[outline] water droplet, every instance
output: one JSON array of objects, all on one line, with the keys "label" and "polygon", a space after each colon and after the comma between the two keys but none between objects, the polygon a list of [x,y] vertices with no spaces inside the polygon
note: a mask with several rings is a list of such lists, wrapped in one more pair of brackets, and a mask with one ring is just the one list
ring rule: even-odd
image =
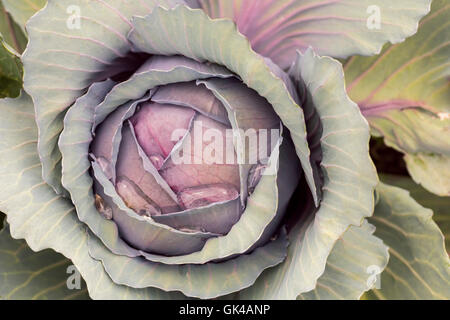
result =
[{"label": "water droplet", "polygon": [[157,154],[156,154],[149,156],[149,159],[157,170],[158,170],[162,167],[164,163],[164,159],[161,155]]}]

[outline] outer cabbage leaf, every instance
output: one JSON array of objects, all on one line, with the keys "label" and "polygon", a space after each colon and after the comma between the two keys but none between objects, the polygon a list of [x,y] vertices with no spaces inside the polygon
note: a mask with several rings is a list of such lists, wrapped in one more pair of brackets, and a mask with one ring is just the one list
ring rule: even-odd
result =
[{"label": "outer cabbage leaf", "polygon": [[0,2],[0,33],[3,37],[6,43],[7,43],[17,51],[17,52],[22,53],[25,48],[27,43],[27,39],[24,33],[21,29],[13,20],[11,16],[5,9],[1,1]]},{"label": "outer cabbage leaf", "polygon": [[[12,239],[9,233],[9,228],[5,227],[0,233],[0,299],[22,300],[65,299],[88,299],[86,286],[80,275],[78,280],[76,278],[76,270],[71,267],[72,265],[71,261],[49,249],[35,253],[28,247],[25,241]],[[69,289],[68,284],[75,285],[74,289]],[[75,278],[71,279],[72,274]]]},{"label": "outer cabbage leaf", "polygon": [[10,97],[14,98],[19,95],[22,87],[22,74],[23,76],[22,64],[19,58],[11,47],[5,43],[0,34],[0,98]]},{"label": "outer cabbage leaf", "polygon": [[343,71],[339,62],[330,58],[316,56],[312,50],[307,50],[304,56],[300,54],[290,73],[303,88],[303,81],[309,97],[303,106],[308,114],[315,107],[323,125],[323,130],[320,141],[323,154],[321,166],[324,173],[323,196],[319,209],[315,212],[310,207],[296,214],[308,217],[298,222],[288,235],[291,244],[288,248],[288,257],[284,263],[263,273],[254,286],[240,293],[243,299],[295,299],[299,294],[313,290],[316,286],[317,279],[323,274],[327,259],[336,242],[351,225],[360,226],[364,218],[370,216],[373,210],[373,191],[377,181],[376,172],[368,153],[369,132],[367,123],[360,113],[357,105],[350,100],[345,92]]},{"label": "outer cabbage leaf", "polygon": [[429,192],[419,185],[414,182],[411,178],[403,176],[391,175],[386,175],[384,174],[379,177],[384,183],[404,189],[408,190],[412,198],[418,202],[422,206],[433,210],[433,219],[437,224],[444,235],[445,239],[447,252],[450,253],[450,197],[439,197]]},{"label": "outer cabbage leaf", "polygon": [[38,11],[44,7],[48,0],[1,0],[7,12],[9,12],[13,18],[16,23],[21,27],[23,32],[25,33],[25,26],[28,19]]},{"label": "outer cabbage leaf", "polygon": [[[197,7],[202,7],[212,18],[225,17],[233,19],[237,24],[240,31],[248,37],[255,51],[273,60],[283,68],[288,68],[295,59],[297,49],[304,51],[311,45],[319,54],[340,58],[344,58],[354,55],[372,55],[380,52],[382,45],[387,42],[397,43],[414,34],[417,30],[417,24],[421,17],[428,13],[431,0],[334,0],[330,1],[300,0],[197,0]],[[370,28],[378,17],[380,25]]]},{"label": "outer cabbage leaf", "polygon": [[317,282],[315,289],[306,293],[301,294],[297,299],[314,300],[318,300],[359,299],[363,293],[372,288],[376,284],[375,279],[383,270],[386,266],[389,258],[388,247],[378,238],[373,235],[376,228],[365,221],[361,227],[351,226],[336,243],[327,261],[326,267],[324,272]]},{"label": "outer cabbage leaf", "polygon": [[450,27],[449,18],[450,6],[447,0],[434,0],[431,13],[420,22],[418,33],[401,44],[385,47],[380,55],[372,58],[354,57],[347,62],[345,70],[349,96],[358,103],[363,113],[369,121],[374,135],[383,136],[386,144],[406,154],[405,158],[409,172],[415,181],[430,191],[439,195],[450,195],[450,177],[448,169],[450,162]]},{"label": "outer cabbage leaf", "polygon": [[[63,117],[66,110],[77,98],[84,94],[87,88],[93,83],[105,78],[105,72],[114,72],[114,68],[118,67],[130,49],[130,43],[127,39],[127,35],[131,28],[130,18],[134,15],[144,15],[152,11],[155,6],[159,5],[170,6],[184,1],[180,0],[153,0],[133,1],[111,0],[107,1],[75,0],[50,0],[45,7],[31,18],[26,25],[30,40],[22,59],[25,68],[24,83],[24,88],[33,99],[35,105],[37,122],[39,130],[38,150],[42,161],[44,181],[51,185],[58,193],[63,194],[64,190],[61,184],[61,155],[57,147],[58,138],[63,126]],[[67,10],[71,5],[80,7],[82,17],[80,27],[68,26],[67,22],[71,15]]]},{"label": "outer cabbage leaf", "polygon": [[44,249],[51,248],[69,258],[77,268],[86,282],[90,297],[94,299],[177,299],[184,298],[182,294],[168,293],[152,288],[138,290],[118,285],[113,282],[105,272],[101,263],[94,260],[90,257],[88,252],[86,227],[78,218],[71,202],[56,194],[53,189],[43,181],[41,173],[42,168],[37,150],[37,140],[38,136],[33,105],[30,97],[23,93],[18,99],[0,99],[0,130],[2,137],[0,144],[0,161],[2,165],[0,169],[0,210],[6,213],[12,237],[16,239],[25,238],[32,251],[39,251]]},{"label": "outer cabbage leaf", "polygon": [[[444,155],[421,153],[414,154],[406,154],[404,158],[409,172],[415,181],[430,191],[436,194],[449,197],[450,195],[450,169],[450,157],[446,151]],[[450,135],[447,133],[450,128],[450,121],[449,124],[444,129],[444,136],[448,139],[450,139]]]},{"label": "outer cabbage leaf", "polygon": [[446,300],[450,299],[450,261],[445,249],[443,236],[437,225],[432,219],[432,211],[419,205],[405,190],[380,183],[377,189],[378,199],[374,214],[369,220],[376,227],[375,236],[380,237],[389,248],[390,257],[389,262],[380,279],[380,289],[373,289],[367,296],[368,298],[389,299],[435,299]]},{"label": "outer cabbage leaf", "polygon": [[89,239],[89,248],[91,256],[101,261],[114,282],[135,288],[157,287],[166,291],[180,291],[189,296],[205,299],[215,298],[238,291],[253,284],[261,272],[282,262],[286,256],[286,248],[288,244],[285,230],[283,231],[276,240],[270,241],[264,246],[259,247],[251,253],[237,256],[233,259],[218,263],[175,265],[166,265],[159,263],[154,263],[141,258],[131,258],[124,256],[114,255],[95,237]]}]

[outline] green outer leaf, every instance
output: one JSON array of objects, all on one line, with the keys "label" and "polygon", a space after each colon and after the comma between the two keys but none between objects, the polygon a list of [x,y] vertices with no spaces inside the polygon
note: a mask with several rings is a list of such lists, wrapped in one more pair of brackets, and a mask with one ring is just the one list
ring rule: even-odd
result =
[{"label": "green outer leaf", "polygon": [[[329,1],[307,0],[296,1],[288,0],[197,0],[202,8],[211,16],[215,18],[222,17],[232,18],[238,25],[240,31],[248,37],[254,48],[258,53],[271,58],[283,68],[289,68],[296,57],[296,49],[304,51],[311,46],[320,55],[344,58],[354,55],[372,55],[380,52],[382,45],[387,42],[397,43],[414,34],[417,30],[417,24],[421,17],[429,12],[431,0],[339,0]],[[375,5],[380,11],[380,29],[371,29],[367,26],[369,18],[374,13],[368,9]]]},{"label": "green outer leaf", "polygon": [[101,263],[94,260],[88,254],[86,226],[79,221],[71,202],[56,194],[53,189],[42,180],[41,172],[42,168],[37,150],[37,129],[34,116],[34,108],[30,97],[23,93],[18,99],[0,99],[0,130],[2,137],[0,141],[0,199],[0,210],[6,213],[11,232],[12,238],[25,238],[31,249],[35,251],[51,248],[72,260],[86,282],[90,296],[94,299],[176,299],[185,298],[180,294],[169,294],[160,290],[151,288],[139,290],[117,285],[106,274]]},{"label": "green outer leaf", "polygon": [[233,259],[218,263],[210,263],[198,265],[167,265],[151,262],[141,258],[131,258],[112,254],[96,237],[89,237],[89,252],[94,258],[102,261],[106,270],[114,282],[135,288],[156,287],[168,291],[178,290],[191,297],[206,299],[214,298],[238,291],[253,284],[262,271],[280,263],[286,258],[286,248],[288,244],[285,230],[276,240],[272,241],[248,254],[240,255]]},{"label": "green outer leaf", "polygon": [[[22,59],[25,68],[24,81],[25,90],[30,94],[35,105],[37,122],[39,130],[39,138],[38,149],[43,167],[43,176],[45,181],[53,187],[59,194],[64,192],[61,183],[61,155],[57,147],[58,137],[63,128],[62,119],[67,108],[79,97],[85,93],[87,88],[93,83],[102,71],[112,68],[115,60],[126,56],[130,49],[130,43],[126,37],[131,28],[129,20],[134,15],[144,15],[160,4],[168,6],[173,3],[183,2],[180,0],[150,0],[134,1],[112,0],[105,1],[77,0],[49,0],[46,6],[29,20],[27,24],[27,29],[29,36],[29,43]],[[80,28],[73,27],[69,28],[67,22],[71,15],[67,10],[69,6],[79,6],[82,16]]]},{"label": "green outer leaf", "polygon": [[[450,156],[445,155],[431,154],[418,153],[416,154],[406,154],[404,158],[407,165],[408,171],[415,181],[420,184],[428,190],[438,195],[450,197],[450,169]],[[447,139],[450,139],[450,135],[448,135]],[[449,125],[448,129],[450,129]]]},{"label": "green outer leaf", "polygon": [[306,138],[306,127],[302,110],[289,94],[286,84],[270,70],[264,59],[252,50],[247,39],[238,32],[234,23],[226,19],[212,20],[201,10],[189,8],[185,6],[178,6],[169,10],[159,7],[146,17],[134,17],[133,22],[134,29],[129,34],[130,40],[138,51],[146,52],[151,54],[172,55],[182,55],[200,61],[207,61],[219,64],[237,74],[247,86],[255,90],[261,96],[267,99],[284,124],[290,131],[294,144],[316,204],[319,202],[318,189],[315,183],[309,157],[310,153]]},{"label": "green outer leaf", "polygon": [[412,198],[414,198],[420,205],[433,210],[433,219],[438,225],[444,235],[446,243],[447,252],[450,253],[450,197],[440,197],[430,193],[422,187],[414,182],[411,178],[402,176],[392,175],[386,175],[384,174],[379,177],[383,182],[409,191]]},{"label": "green outer leaf", "polygon": [[355,300],[360,298],[363,293],[372,287],[369,277],[378,275],[387,265],[389,258],[388,247],[384,245],[382,241],[373,235],[376,228],[365,221],[361,227],[351,226],[336,243],[327,260],[327,264],[324,272],[317,282],[315,289],[306,293],[301,294],[297,299],[314,300],[334,300],[338,299],[347,300],[351,299]]},{"label": "green outer leaf", "polygon": [[439,175],[448,171],[446,169],[450,163],[450,41],[450,3],[446,0],[433,0],[431,13],[421,21],[417,34],[398,45],[386,46],[380,55],[372,58],[354,57],[349,60],[345,67],[349,96],[358,103],[363,113],[369,121],[375,135],[384,137],[386,144],[406,154],[407,167],[414,180],[430,191],[440,195],[450,195],[450,185],[448,176],[436,179]]},{"label": "green outer leaf", "polygon": [[62,184],[69,192],[79,220],[87,224],[91,231],[100,237],[111,248],[132,254],[137,255],[137,252],[121,239],[116,225],[113,221],[107,220],[100,215],[95,206],[95,201],[93,193],[93,180],[89,172],[91,165],[89,157],[89,146],[92,140],[92,125],[96,106],[100,103],[115,84],[112,80],[103,81],[92,85],[86,95],[79,98],[69,110],[64,118],[65,124],[59,140],[59,147],[62,154]]},{"label": "green outer leaf", "polygon": [[25,35],[22,31],[20,27],[13,21],[10,14],[6,12],[1,1],[0,2],[0,35],[2,35],[6,43],[7,43],[12,47],[19,53],[22,53],[25,48],[27,44],[27,39]]},{"label": "green outer leaf", "polygon": [[373,191],[377,181],[376,171],[370,158],[368,149],[369,135],[368,124],[361,115],[357,105],[348,98],[345,92],[343,71],[339,61],[326,57],[318,57],[310,49],[304,55],[300,55],[290,72],[297,81],[303,81],[312,98],[303,107],[307,109],[315,108],[320,117],[323,127],[323,132],[320,141],[323,153],[321,165],[324,174],[323,197],[320,207],[315,214],[310,213],[306,220],[298,223],[289,233],[290,245],[288,249],[288,257],[283,264],[265,272],[253,287],[240,293],[243,299],[294,299],[300,294],[314,289],[318,278],[323,274],[327,259],[336,242],[351,225],[360,226],[365,217],[371,216],[373,209]]},{"label": "green outer leaf", "polygon": [[80,281],[80,285],[79,289],[75,288],[71,290],[67,285],[71,283],[69,277],[75,273],[68,267],[72,266],[71,261],[49,249],[35,253],[28,247],[25,241],[12,239],[9,233],[9,228],[5,227],[0,233],[0,299],[22,300],[71,299],[88,299],[86,284]]},{"label": "green outer leaf", "polygon": [[368,221],[376,226],[375,236],[380,237],[389,248],[390,257],[388,265],[381,276],[381,289],[373,289],[367,297],[383,299],[450,299],[450,261],[444,246],[444,238],[438,227],[432,219],[432,211],[419,205],[405,190],[380,183],[377,188],[378,200],[373,217]]},{"label": "green outer leaf", "polygon": [[19,96],[22,86],[22,74],[23,76],[22,64],[19,57],[17,57],[11,48],[5,43],[0,34],[0,98],[10,97],[13,98]]},{"label": "green outer leaf", "polygon": [[38,11],[44,7],[48,0],[1,0],[5,8],[11,15],[16,23],[21,27],[23,32],[26,33],[25,29],[25,25],[29,18],[33,15]]}]

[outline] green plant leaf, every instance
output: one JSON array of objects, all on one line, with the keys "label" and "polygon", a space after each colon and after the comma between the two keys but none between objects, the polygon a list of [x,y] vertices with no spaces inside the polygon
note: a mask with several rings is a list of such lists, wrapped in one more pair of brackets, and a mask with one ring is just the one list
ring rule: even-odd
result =
[{"label": "green plant leaf", "polygon": [[21,27],[23,32],[26,33],[25,29],[25,25],[29,18],[33,15],[38,11],[44,7],[48,0],[1,0],[6,10],[12,17],[17,24]]},{"label": "green plant leaf", "polygon": [[360,226],[365,218],[372,214],[374,202],[373,191],[377,182],[376,171],[369,157],[368,144],[370,138],[368,124],[362,116],[356,104],[351,101],[346,94],[344,86],[344,77],[341,64],[334,59],[316,56],[312,50],[307,50],[304,55],[300,55],[289,73],[298,81],[299,87],[304,83],[308,97],[303,106],[307,114],[315,108],[323,125],[320,141],[323,155],[321,165],[324,174],[323,197],[317,212],[302,210],[307,217],[298,223],[288,234],[291,244],[288,248],[288,257],[281,265],[264,272],[255,285],[241,293],[242,299],[294,299],[300,294],[314,289],[318,278],[323,274],[327,259],[336,242],[351,225]]},{"label": "green plant leaf", "polygon": [[18,53],[22,53],[25,48],[27,43],[27,39],[24,33],[21,29],[13,20],[11,16],[5,9],[1,1],[0,2],[0,35],[5,39],[3,40],[18,52]]},{"label": "green plant leaf", "polygon": [[439,299],[446,300],[450,299],[450,261],[444,246],[444,237],[436,224],[432,219],[432,211],[421,206],[405,190],[395,187],[380,183],[377,188],[378,201],[376,205],[374,214],[368,221],[376,227],[375,236],[381,239],[389,248],[390,260],[381,277],[380,289],[374,289],[367,294],[367,298],[390,299]]},{"label": "green plant leaf", "polygon": [[32,251],[23,240],[14,240],[10,235],[7,225],[0,233],[0,299],[23,300],[74,299],[78,300],[90,298],[87,293],[86,285],[79,274],[73,267],[72,262],[63,256],[49,249],[37,253]]},{"label": "green plant leaf", "polygon": [[15,53],[13,49],[3,41],[0,35],[0,98],[10,97],[13,98],[17,97],[20,93],[22,86],[22,77],[23,73],[22,64],[19,57]]},{"label": "green plant leaf", "polygon": [[447,251],[450,255],[450,197],[440,197],[433,194],[424,189],[423,187],[415,183],[411,178],[403,176],[382,174],[380,178],[383,182],[409,191],[412,198],[418,202],[422,206],[433,210],[433,219],[438,225],[445,237]]},{"label": "green plant leaf", "polygon": [[380,55],[372,58],[352,57],[345,66],[346,79],[349,96],[359,104],[362,112],[370,123],[374,135],[383,136],[386,144],[406,154],[405,158],[409,172],[415,181],[430,191],[439,195],[450,195],[450,176],[447,169],[450,164],[450,41],[450,25],[449,21],[450,5],[447,0],[433,0],[431,13],[421,21],[417,34],[398,45],[386,46]]},{"label": "green plant leaf", "polygon": [[25,239],[33,251],[38,251],[50,248],[62,254],[72,261],[86,282],[90,297],[94,299],[184,299],[183,295],[176,293],[167,293],[160,290],[151,288],[143,289],[135,289],[115,284],[106,273],[101,263],[91,258],[88,252],[86,226],[78,220],[73,204],[59,195],[48,185],[42,179],[42,168],[37,150],[37,141],[38,131],[36,126],[34,108],[30,97],[24,93],[17,99],[0,99],[0,130],[2,138],[0,142],[0,200],[0,210],[6,213],[12,237],[16,239]]},{"label": "green plant leaf", "polygon": [[297,299],[312,300],[340,300],[359,299],[363,293],[372,288],[376,284],[375,279],[383,270],[386,266],[389,258],[388,249],[381,240],[373,235],[376,228],[365,221],[361,227],[351,226],[336,243],[327,261],[326,267],[324,272],[317,282],[315,289],[300,295]]},{"label": "green plant leaf", "polygon": [[[296,57],[296,50],[305,50],[310,46],[320,55],[344,58],[354,55],[372,55],[378,53],[385,42],[397,43],[414,34],[417,30],[417,24],[421,17],[429,12],[430,0],[399,0],[395,1],[385,0],[340,0],[328,1],[306,0],[297,1],[285,0],[198,0],[198,7],[202,7],[210,16],[216,18],[225,17],[233,19],[237,24],[239,29],[250,41],[254,50],[262,55],[270,58],[284,68],[289,68]],[[375,25],[379,17],[379,26]]]},{"label": "green plant leaf", "polygon": [[[408,171],[415,181],[423,186],[430,191],[438,195],[450,197],[450,170],[447,169],[450,167],[450,157],[445,150],[445,154],[427,154],[422,152],[414,154],[405,154],[404,159],[407,165]],[[448,139],[450,139],[448,132],[450,128],[450,121],[449,125],[440,132],[438,132]],[[434,139],[434,137],[430,137],[430,139]]]}]

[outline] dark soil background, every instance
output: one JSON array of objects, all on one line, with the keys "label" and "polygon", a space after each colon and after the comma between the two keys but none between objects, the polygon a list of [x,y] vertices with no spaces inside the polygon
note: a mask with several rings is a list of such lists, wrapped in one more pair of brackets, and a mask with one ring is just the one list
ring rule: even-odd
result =
[{"label": "dark soil background", "polygon": [[382,138],[372,138],[370,142],[370,154],[379,174],[390,174],[407,176],[409,175],[406,168],[406,164],[403,159],[403,154],[385,145]]}]

